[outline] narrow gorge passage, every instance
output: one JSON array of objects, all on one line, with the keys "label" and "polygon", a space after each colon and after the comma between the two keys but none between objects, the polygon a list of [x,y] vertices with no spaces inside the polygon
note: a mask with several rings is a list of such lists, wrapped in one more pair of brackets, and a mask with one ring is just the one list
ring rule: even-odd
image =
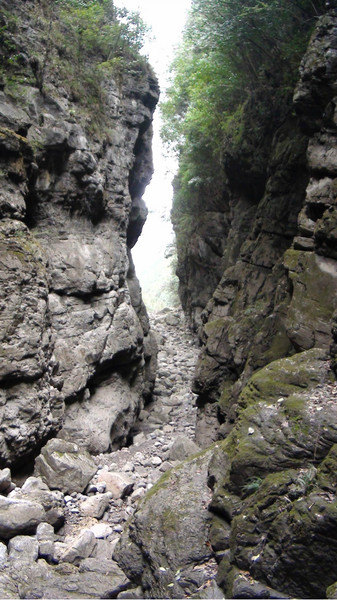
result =
[{"label": "narrow gorge passage", "polygon": [[64,543],[64,536],[68,536],[66,541],[75,536],[78,531],[84,528],[93,528],[94,533],[98,536],[97,557],[111,553],[119,538],[126,520],[135,512],[138,502],[166,471],[177,465],[190,455],[198,452],[199,448],[194,442],[196,415],[195,396],[191,391],[191,382],[198,353],[197,341],[188,329],[182,311],[166,309],[150,317],[159,344],[157,378],[152,401],[140,414],[132,444],[117,451],[93,457],[98,469],[96,474],[89,487],[89,495],[99,493],[97,500],[106,492],[113,494],[101,521],[97,519],[97,502],[82,503],[88,499],[86,495],[77,492],[65,497],[66,504],[64,532],[60,538]]},{"label": "narrow gorge passage", "polygon": [[[177,5],[143,0],[139,15],[133,0],[0,0],[0,598],[138,599],[337,598],[337,0],[177,0]],[[151,52],[150,24],[159,41]],[[176,34],[178,48],[169,60]]]}]

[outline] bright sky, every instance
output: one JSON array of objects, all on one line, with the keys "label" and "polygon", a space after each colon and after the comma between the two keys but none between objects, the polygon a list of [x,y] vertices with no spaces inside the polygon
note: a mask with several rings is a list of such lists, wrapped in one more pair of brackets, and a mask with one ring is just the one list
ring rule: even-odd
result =
[{"label": "bright sky", "polygon": [[[172,227],[169,221],[169,216],[172,200],[172,175],[176,169],[174,161],[166,159],[159,135],[160,125],[159,107],[155,112],[154,126],[153,154],[155,171],[152,180],[145,193],[144,199],[149,209],[149,215],[141,236],[132,252],[136,267],[136,272],[143,288],[149,279],[149,273],[152,269],[154,277],[158,262],[158,257],[162,256],[164,261],[165,248],[173,239]],[[168,81],[168,73],[175,47],[179,44],[186,19],[191,0],[115,0],[115,4],[120,7],[125,7],[130,10],[139,10],[143,20],[152,28],[152,35],[144,50],[159,79],[162,101]]]}]

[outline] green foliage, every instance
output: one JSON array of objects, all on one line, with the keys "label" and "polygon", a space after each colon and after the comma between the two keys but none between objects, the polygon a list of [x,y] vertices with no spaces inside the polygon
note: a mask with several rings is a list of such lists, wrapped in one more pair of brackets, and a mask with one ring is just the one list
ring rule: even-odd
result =
[{"label": "green foliage", "polygon": [[[53,93],[53,86],[64,88],[72,101],[77,102],[90,127],[100,129],[103,123],[105,99],[104,82],[112,75],[120,85],[126,68],[144,69],[145,59],[139,55],[148,30],[137,12],[116,8],[112,0],[40,0],[39,4],[31,5],[32,28],[38,33],[37,38],[42,42],[40,48],[35,38],[28,38],[27,46],[20,43],[20,30],[17,17],[3,11],[0,17],[0,52],[2,68],[9,91],[14,90],[13,94],[19,99],[20,95],[20,85],[28,83],[37,86],[42,93]],[[34,48],[29,48],[32,39],[34,43]],[[26,55],[21,51],[25,48]]]},{"label": "green foliage", "polygon": [[263,481],[263,479],[259,477],[252,477],[247,480],[247,481],[242,488],[242,492],[247,496],[256,492],[260,487]]},{"label": "green foliage", "polygon": [[3,9],[0,15],[0,45],[2,58],[0,66],[0,73],[3,74],[8,70],[13,71],[18,64],[19,56],[19,51],[14,37],[18,27],[18,18]]},{"label": "green foliage", "polygon": [[142,61],[139,52],[143,44],[147,30],[138,13],[116,8],[111,0],[58,0],[57,9],[52,18],[51,38],[57,51],[51,58],[47,57],[46,68],[61,78],[74,100],[89,110],[90,114],[95,114],[95,125],[99,126],[104,111],[105,95],[103,83],[106,78],[113,74],[119,81],[123,75],[126,65],[132,62],[141,67]]},{"label": "green foliage", "polygon": [[147,29],[138,12],[116,8],[111,0],[60,0],[56,3],[59,7],[59,14],[64,26],[62,32],[65,38],[66,48],[72,47],[77,60],[84,60],[93,56],[102,63],[106,63],[115,57],[124,55],[129,57],[138,58],[138,53],[143,45]]},{"label": "green foliage", "polygon": [[[215,205],[222,204],[226,190],[226,179],[225,164],[227,155],[244,154],[270,142],[272,132],[290,106],[294,85],[298,78],[298,67],[317,16],[325,10],[325,2],[320,0],[192,0],[192,5],[182,44],[172,65],[172,83],[162,107],[163,121],[162,138],[179,157],[179,170],[176,184],[173,214],[175,227],[184,214],[198,215],[209,200]],[[263,151],[258,159],[265,163]]]}]

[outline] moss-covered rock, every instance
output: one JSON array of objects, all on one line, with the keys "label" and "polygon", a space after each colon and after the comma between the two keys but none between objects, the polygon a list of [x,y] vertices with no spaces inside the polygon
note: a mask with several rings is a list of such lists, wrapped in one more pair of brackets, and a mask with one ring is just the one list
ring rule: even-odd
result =
[{"label": "moss-covered rock", "polygon": [[317,221],[314,232],[314,236],[317,246],[324,255],[335,260],[337,259],[337,253],[336,249],[337,245],[337,208],[334,206],[330,206],[324,213],[321,219]]},{"label": "moss-covered rock", "polygon": [[302,390],[311,388],[318,384],[329,380],[329,376],[326,371],[326,365],[327,355],[324,350],[314,349],[309,351],[296,354],[290,357],[282,359],[272,362],[262,369],[256,372],[251,378],[241,393],[239,400],[239,404],[244,407],[249,406],[261,400],[272,403],[283,397],[287,397]]},{"label": "moss-covered rock", "polygon": [[323,597],[326,587],[335,581],[336,545],[330,543],[337,533],[336,475],[337,465],[337,430],[335,424],[337,420],[336,392],[324,350],[313,349],[273,363],[253,375],[239,398],[240,407],[237,423],[227,438],[218,444],[217,453],[225,453],[222,482],[218,476],[210,508],[221,520],[215,520],[212,529],[215,548],[219,548],[226,553],[226,526],[230,528],[229,551],[220,564],[218,580],[228,597],[246,597],[249,589],[250,597]]},{"label": "moss-covered rock", "polygon": [[326,596],[329,600],[336,599],[337,597],[337,582],[327,588],[326,592]]},{"label": "moss-covered rock", "polygon": [[335,543],[331,545],[331,538],[335,537],[337,529],[337,505],[334,497],[330,497],[316,487],[316,470],[312,469],[288,470],[267,476],[258,491],[248,499],[241,514],[233,520],[231,538],[231,556],[237,566],[244,571],[248,570],[254,578],[280,590],[297,597],[323,597],[327,585],[334,581],[336,573],[335,569],[337,551]]},{"label": "moss-covered rock", "polygon": [[202,570],[196,580],[196,571],[192,577],[193,566],[207,564],[212,555],[209,539],[211,516],[207,509],[210,497],[210,491],[207,484],[208,476],[208,467],[212,454],[213,448],[185,461],[177,468],[166,473],[145,497],[129,524],[115,553],[116,560],[130,578],[142,584],[145,597],[168,598],[182,598],[185,594],[184,588],[188,586],[192,593],[203,582]]},{"label": "moss-covered rock", "polygon": [[228,476],[229,490],[240,496],[245,485],[250,478],[263,476],[274,471],[278,471],[288,467],[297,467],[310,462],[314,462],[324,457],[336,436],[333,423],[337,413],[333,402],[325,404],[323,411],[324,396],[320,396],[318,385],[331,381],[329,371],[325,369],[324,352],[320,350],[312,350],[287,359],[282,359],[266,367],[254,375],[244,390],[239,400],[246,409],[240,411],[238,420],[233,430],[221,446],[231,459],[231,464]]}]

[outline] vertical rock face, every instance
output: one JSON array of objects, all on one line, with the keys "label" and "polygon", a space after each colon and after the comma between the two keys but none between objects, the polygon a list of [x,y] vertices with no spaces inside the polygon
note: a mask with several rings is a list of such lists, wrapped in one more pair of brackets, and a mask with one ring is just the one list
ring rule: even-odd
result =
[{"label": "vertical rock face", "polygon": [[136,241],[146,217],[141,196],[152,175],[151,130],[152,115],[158,99],[158,85],[148,66],[134,67],[117,81],[111,76],[105,83],[105,129],[94,132],[74,101],[62,88],[62,81],[50,80],[47,93],[31,83],[33,58],[39,49],[41,32],[31,30],[31,19],[36,3],[28,2],[23,9],[18,2],[10,7],[26,31],[25,41],[18,40],[24,60],[25,77],[14,94],[9,85],[2,85],[0,93],[0,167],[1,185],[0,208],[0,272],[1,290],[0,311],[1,363],[0,368],[1,424],[0,461],[7,464],[19,462],[40,447],[44,440],[59,431],[62,437],[79,440],[95,453],[125,442],[145,397],[149,395],[154,378],[155,345],[128,250]]},{"label": "vertical rock face", "polygon": [[[286,110],[284,116],[274,115],[271,107],[267,123],[255,123],[254,108],[247,103],[245,120],[247,127],[242,154],[225,157],[225,170],[228,182],[224,205],[227,211],[226,223],[222,230],[222,242],[216,246],[221,255],[222,275],[213,293],[203,276],[204,268],[209,269],[209,258],[200,258],[201,266],[190,269],[190,258],[178,267],[185,304],[200,333],[202,348],[196,371],[194,390],[199,396],[199,442],[206,445],[217,437],[220,422],[222,434],[226,436],[236,417],[238,395],[254,371],[277,359],[317,347],[329,350],[332,341],[331,326],[336,303],[337,284],[334,185],[336,173],[336,151],[335,96],[336,90],[335,11],[331,11],[321,19],[301,66],[301,77],[294,96],[294,110]],[[193,298],[202,281],[210,298],[199,318],[202,304],[197,311]],[[252,121],[259,131],[260,148],[250,144],[249,125]],[[196,234],[207,243],[203,223],[196,225]],[[219,278],[219,264],[213,272]],[[198,285],[193,284],[200,276]]]},{"label": "vertical rock face", "polygon": [[[262,196],[248,196],[252,184],[238,191],[236,174],[242,172],[242,163],[231,162],[231,220],[223,259],[225,268],[221,280],[203,313],[202,348],[195,380],[195,389],[199,394],[199,442],[208,443],[218,434],[223,437],[197,457],[188,459],[161,479],[143,500],[128,527],[117,550],[117,558],[130,577],[142,585],[145,597],[181,597],[186,578],[184,561],[186,540],[200,519],[200,505],[194,504],[192,515],[188,512],[190,504],[186,494],[187,536],[180,538],[182,523],[167,519],[172,503],[186,498],[178,493],[194,483],[193,461],[204,461],[208,476],[200,480],[202,495],[212,489],[212,499],[208,507],[213,519],[207,524],[206,535],[218,563],[217,581],[227,598],[332,598],[336,597],[337,523],[336,483],[337,455],[337,391],[329,354],[332,340],[333,365],[336,366],[337,345],[335,308],[337,285],[335,222],[336,132],[335,116],[337,69],[337,11],[331,11],[319,20],[301,67],[300,80],[294,95],[297,116],[289,114],[273,133]],[[175,579],[167,560],[173,549],[182,562]],[[150,535],[154,517],[161,524],[159,536]],[[202,538],[196,540],[197,550],[210,546]],[[174,482],[183,475],[184,485],[177,489]],[[168,529],[163,543],[160,535]],[[197,315],[191,306],[190,315]]]}]

